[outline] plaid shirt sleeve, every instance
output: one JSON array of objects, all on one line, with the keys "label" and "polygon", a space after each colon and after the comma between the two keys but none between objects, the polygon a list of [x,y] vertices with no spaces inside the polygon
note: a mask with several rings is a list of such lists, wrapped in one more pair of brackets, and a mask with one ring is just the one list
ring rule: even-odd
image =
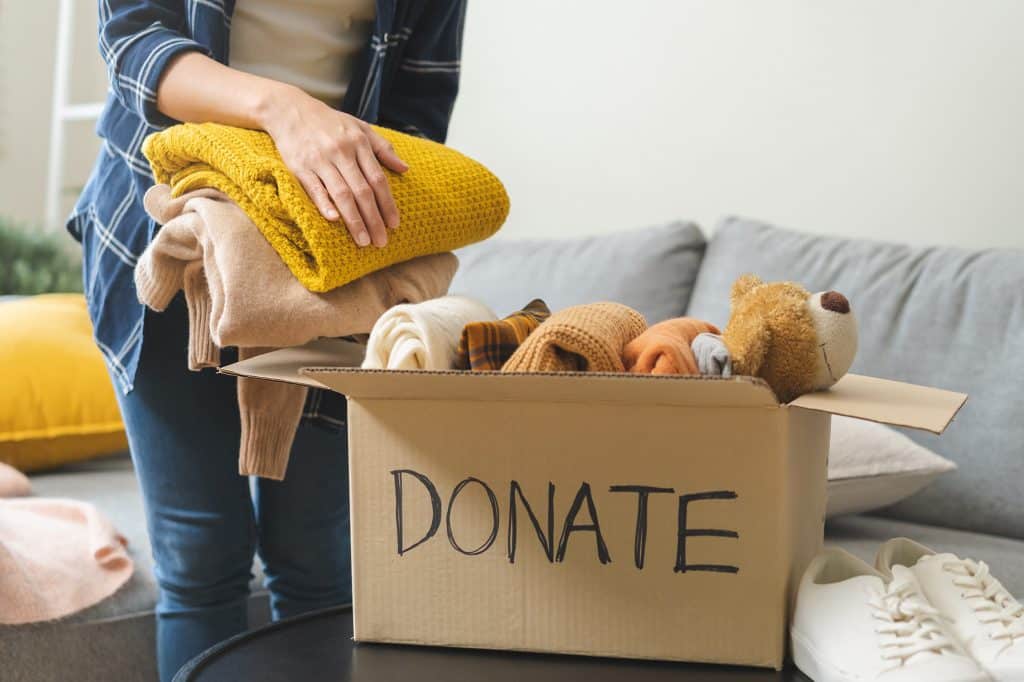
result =
[{"label": "plaid shirt sleeve", "polygon": [[99,46],[101,55],[106,65],[111,93],[130,111],[137,115],[150,126],[161,128],[176,122],[158,111],[156,103],[156,89],[166,67],[175,56],[187,51],[199,51],[209,56],[209,50],[186,35],[186,4],[184,0],[99,0]]},{"label": "plaid shirt sleeve", "polygon": [[380,124],[394,129],[442,142],[446,139],[449,122],[459,86],[460,62],[466,5],[466,0],[430,0],[410,37],[390,90],[381,107]]}]

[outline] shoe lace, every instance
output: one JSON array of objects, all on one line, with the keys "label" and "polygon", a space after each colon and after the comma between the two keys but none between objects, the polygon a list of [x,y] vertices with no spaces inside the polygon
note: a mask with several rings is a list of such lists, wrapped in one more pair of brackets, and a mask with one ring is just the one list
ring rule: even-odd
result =
[{"label": "shoe lace", "polygon": [[995,577],[991,575],[988,565],[982,561],[976,562],[970,559],[945,560],[942,565],[943,570],[953,575],[953,583],[963,590],[962,597],[967,600],[977,615],[979,621],[988,628],[989,636],[994,640],[1004,641],[1003,649],[1013,646],[1015,639],[1024,639],[1024,605],[1015,599]]},{"label": "shoe lace", "polygon": [[874,619],[879,621],[874,630],[880,637],[881,658],[891,664],[885,670],[897,668],[905,664],[909,658],[917,654],[927,652],[938,654],[954,650],[954,646],[941,625],[939,612],[927,603],[914,582],[904,579],[894,578],[885,588],[871,595],[868,601]]}]

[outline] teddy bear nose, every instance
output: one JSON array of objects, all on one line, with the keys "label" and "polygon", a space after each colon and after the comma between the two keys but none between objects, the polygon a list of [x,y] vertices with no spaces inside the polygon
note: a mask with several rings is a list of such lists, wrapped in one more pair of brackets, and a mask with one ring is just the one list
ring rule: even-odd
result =
[{"label": "teddy bear nose", "polygon": [[841,314],[845,314],[850,312],[850,306],[846,297],[840,293],[835,291],[829,291],[822,294],[820,300],[822,308],[829,311]]}]

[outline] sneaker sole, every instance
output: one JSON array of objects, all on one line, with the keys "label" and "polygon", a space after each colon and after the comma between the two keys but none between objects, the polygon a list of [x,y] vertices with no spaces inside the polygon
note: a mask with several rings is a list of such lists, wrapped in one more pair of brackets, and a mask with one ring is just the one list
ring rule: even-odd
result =
[{"label": "sneaker sole", "polygon": [[793,661],[797,668],[814,682],[858,682],[858,678],[846,674],[825,661],[820,660],[812,645],[794,629],[791,633],[791,645]]},{"label": "sneaker sole", "polygon": [[[841,670],[820,656],[808,640],[798,633],[795,629],[791,629],[790,635],[792,658],[797,668],[814,682],[863,682],[864,678],[849,674]],[[965,678],[959,678],[964,682],[987,682],[1000,679],[994,675],[990,676],[983,672],[978,673]]]}]

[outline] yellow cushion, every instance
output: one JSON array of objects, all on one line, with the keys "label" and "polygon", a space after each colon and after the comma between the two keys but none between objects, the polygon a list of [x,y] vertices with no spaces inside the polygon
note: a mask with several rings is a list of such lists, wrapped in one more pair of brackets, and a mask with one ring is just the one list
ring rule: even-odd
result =
[{"label": "yellow cushion", "polygon": [[112,384],[99,351],[95,345],[84,298],[81,294],[47,294],[0,303],[0,435],[0,461],[24,471],[41,470],[126,449],[127,443]]},{"label": "yellow cushion", "polygon": [[501,227],[509,211],[509,199],[501,182],[482,165],[439,143],[378,127],[373,128],[391,143],[410,169],[401,175],[385,170],[400,216],[400,226],[388,234],[388,244],[383,248],[356,246],[341,222],[331,223],[322,217],[280,157],[270,136],[263,132],[210,123],[176,125],[149,136],[142,147],[158,182],[169,184],[175,196],[200,188],[216,188],[238,203],[307,290],[325,292],[393,264],[420,256],[449,251],[489,237]]}]

